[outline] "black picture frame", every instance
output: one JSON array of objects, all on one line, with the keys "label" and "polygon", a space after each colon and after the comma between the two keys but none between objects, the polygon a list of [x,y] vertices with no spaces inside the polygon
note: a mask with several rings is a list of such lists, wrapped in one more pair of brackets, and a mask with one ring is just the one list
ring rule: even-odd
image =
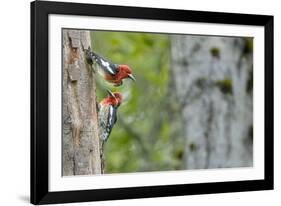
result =
[{"label": "black picture frame", "polygon": [[[273,64],[273,16],[242,14],[210,12],[180,10],[115,6],[72,3],[54,2],[36,1],[31,3],[31,169],[31,203],[36,204],[65,203],[71,202],[92,201],[139,198],[184,195],[203,194],[233,192],[261,190],[268,190],[273,189],[274,182],[273,173]],[[263,26],[265,29],[265,48],[264,52],[265,62],[264,66],[265,72],[265,118],[264,122],[265,128],[265,132],[264,136],[265,140],[264,153],[265,165],[264,169],[265,177],[261,180],[239,181],[208,183],[155,186],[106,189],[80,190],[53,192],[49,192],[48,187],[48,143],[49,107],[48,103],[49,98],[48,93],[49,89],[48,64],[48,14],[75,15],[109,17],[179,21],[199,22],[225,24]]]}]

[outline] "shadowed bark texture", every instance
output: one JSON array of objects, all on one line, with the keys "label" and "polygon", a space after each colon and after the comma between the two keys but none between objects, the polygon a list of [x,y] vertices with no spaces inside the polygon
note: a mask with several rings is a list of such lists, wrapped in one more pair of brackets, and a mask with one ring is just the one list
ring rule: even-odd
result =
[{"label": "shadowed bark texture", "polygon": [[89,31],[63,29],[63,40],[63,115],[62,119],[63,123],[63,170],[62,172],[64,176],[75,175],[82,175],[101,174],[100,145],[99,147],[98,123],[96,101],[96,84],[93,72],[91,66],[86,63],[83,48],[88,48],[91,44]]},{"label": "shadowed bark texture", "polygon": [[243,38],[222,37],[190,36],[174,35],[171,39],[172,62],[171,75],[175,92],[182,111],[182,128],[185,138],[185,149],[184,162],[186,169],[199,169],[229,167],[245,167],[253,165],[253,151],[252,147],[253,139],[252,124],[253,124],[252,65],[252,53],[247,51],[247,41]]}]

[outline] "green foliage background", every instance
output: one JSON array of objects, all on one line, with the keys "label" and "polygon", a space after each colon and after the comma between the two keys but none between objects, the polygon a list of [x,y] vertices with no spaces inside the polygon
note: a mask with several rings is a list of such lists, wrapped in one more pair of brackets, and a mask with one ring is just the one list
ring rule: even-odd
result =
[{"label": "green foliage background", "polygon": [[105,173],[115,173],[145,171],[159,171],[180,169],[183,150],[183,145],[175,135],[172,130],[173,125],[170,124],[171,119],[169,115],[169,111],[172,107],[167,96],[169,93],[169,71],[170,59],[169,36],[161,34],[137,33],[133,32],[115,32],[91,31],[92,49],[105,58],[117,64],[127,64],[132,68],[133,73],[137,80],[135,83],[129,79],[124,81],[122,87],[112,87],[101,80],[98,80],[97,91],[99,101],[106,96],[105,88],[109,88],[113,91],[123,92],[124,100],[118,111],[118,119],[116,124],[105,147],[105,158],[106,160]]},{"label": "green foliage background", "polygon": [[[146,171],[162,171],[186,169],[186,162],[185,145],[188,145],[189,151],[194,151],[198,148],[196,144],[185,142],[186,138],[183,129],[186,123],[183,117],[182,112],[181,104],[176,93],[173,79],[172,64],[170,57],[170,39],[175,37],[171,35],[150,33],[126,32],[91,31],[92,49],[105,58],[116,64],[126,64],[130,66],[137,81],[134,82],[128,79],[123,81],[123,85],[119,87],[113,87],[102,80],[102,78],[97,78],[97,95],[99,101],[107,96],[106,89],[108,88],[112,91],[118,91],[122,93],[124,97],[124,101],[118,110],[118,119],[116,124],[105,147],[105,173],[143,172]],[[232,91],[233,83],[231,78],[227,78],[213,83],[226,95],[232,95]],[[244,55],[252,54],[253,50],[253,38],[244,38],[245,42],[242,53]],[[247,81],[247,92],[251,92],[253,87],[253,77],[252,72]],[[220,49],[215,47],[210,50],[210,54],[219,59],[220,53]],[[198,83],[204,81],[204,79],[199,79]]]}]

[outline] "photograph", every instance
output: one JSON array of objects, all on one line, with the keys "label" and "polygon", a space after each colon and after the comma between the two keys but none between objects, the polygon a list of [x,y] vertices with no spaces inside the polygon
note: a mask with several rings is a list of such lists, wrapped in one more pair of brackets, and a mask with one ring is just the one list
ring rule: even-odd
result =
[{"label": "photograph", "polygon": [[185,170],[197,170],[253,167],[253,144],[254,140],[253,127],[253,58],[254,38],[250,36],[224,36],[189,34],[143,32],[129,31],[90,30],[81,28],[61,28],[62,50],[61,56],[62,60],[62,115],[61,119],[62,129],[62,176],[109,174],[148,172],[159,172]]}]

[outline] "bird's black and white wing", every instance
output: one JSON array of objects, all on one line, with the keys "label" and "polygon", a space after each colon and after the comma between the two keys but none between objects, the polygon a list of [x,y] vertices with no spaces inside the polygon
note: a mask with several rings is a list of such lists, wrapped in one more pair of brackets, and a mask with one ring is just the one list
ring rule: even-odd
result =
[{"label": "bird's black and white wing", "polygon": [[100,107],[99,116],[99,131],[100,139],[106,142],[111,132],[113,127],[117,120],[117,108],[116,108],[111,105],[106,106]]},{"label": "bird's black and white wing", "polygon": [[88,59],[92,60],[91,61],[96,63],[102,70],[102,72],[113,76],[117,74],[119,70],[118,67],[118,65],[114,64],[109,61],[108,61],[99,55],[94,52],[90,51],[89,53],[88,51]]}]

